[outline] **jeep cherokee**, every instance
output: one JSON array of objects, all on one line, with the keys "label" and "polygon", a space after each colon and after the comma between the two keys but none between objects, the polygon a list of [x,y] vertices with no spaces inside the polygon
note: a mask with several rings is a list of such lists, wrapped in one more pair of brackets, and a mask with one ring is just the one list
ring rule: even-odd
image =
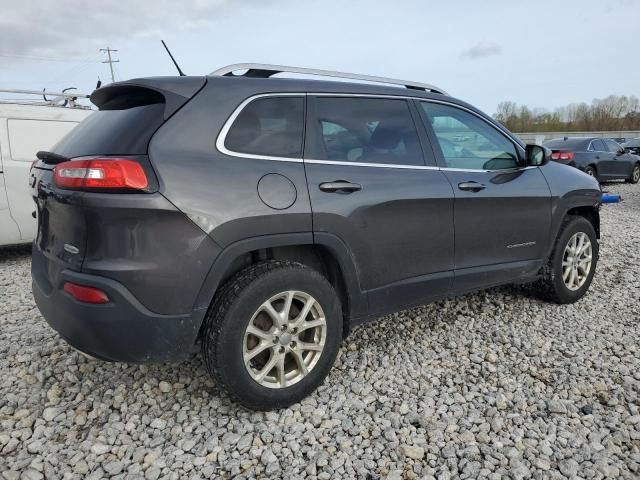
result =
[{"label": "jeep cherokee", "polygon": [[[584,295],[592,280],[598,258],[600,188],[595,179],[576,169],[549,160],[551,152],[543,147],[525,144],[492,118],[432,85],[366,76],[269,65],[243,64],[223,68],[206,77],[145,78],[113,83],[94,91],[90,99],[99,108],[48,152],[40,152],[32,168],[31,187],[37,207],[38,231],[33,250],[32,274],[34,298],[45,319],[70,345],[98,359],[138,363],[179,359],[200,348],[208,371],[233,399],[254,410],[277,408],[297,402],[314,390],[329,372],[341,342],[355,325],[391,312],[454,295],[503,284],[536,282],[543,296],[558,303],[573,303]],[[355,82],[272,77],[282,71],[344,77]]]}]

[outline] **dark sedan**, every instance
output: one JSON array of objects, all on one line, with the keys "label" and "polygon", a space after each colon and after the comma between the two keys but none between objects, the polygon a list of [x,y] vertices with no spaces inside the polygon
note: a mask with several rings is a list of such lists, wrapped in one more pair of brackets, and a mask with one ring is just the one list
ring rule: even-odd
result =
[{"label": "dark sedan", "polygon": [[615,180],[621,179],[631,183],[638,183],[640,179],[640,157],[626,151],[621,145],[610,139],[605,139],[589,137],[565,137],[545,142],[545,146],[552,150],[552,159],[557,162],[573,166],[596,178],[600,181]]}]

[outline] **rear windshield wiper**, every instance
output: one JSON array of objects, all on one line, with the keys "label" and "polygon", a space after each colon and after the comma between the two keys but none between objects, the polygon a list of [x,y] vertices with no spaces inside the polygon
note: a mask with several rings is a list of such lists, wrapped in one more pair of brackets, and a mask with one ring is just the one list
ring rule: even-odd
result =
[{"label": "rear windshield wiper", "polygon": [[56,164],[70,160],[69,158],[52,152],[46,151],[37,151],[36,157],[42,161],[47,164]]}]

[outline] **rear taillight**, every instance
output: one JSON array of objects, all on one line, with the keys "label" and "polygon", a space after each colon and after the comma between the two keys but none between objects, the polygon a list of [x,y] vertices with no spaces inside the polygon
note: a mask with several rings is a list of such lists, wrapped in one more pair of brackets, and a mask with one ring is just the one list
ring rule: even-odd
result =
[{"label": "rear taillight", "polygon": [[567,162],[573,160],[575,155],[574,152],[560,151],[556,151],[552,152],[552,160]]},{"label": "rear taillight", "polygon": [[56,165],[54,171],[56,185],[61,188],[78,189],[116,189],[143,190],[147,188],[149,184],[145,171],[139,163],[133,160],[121,158],[93,158],[89,159],[80,159],[63,162]]},{"label": "rear taillight", "polygon": [[68,293],[80,302],[96,304],[101,304],[108,303],[109,299],[106,293],[99,289],[94,287],[86,286],[70,282],[66,282],[64,285],[64,291]]}]

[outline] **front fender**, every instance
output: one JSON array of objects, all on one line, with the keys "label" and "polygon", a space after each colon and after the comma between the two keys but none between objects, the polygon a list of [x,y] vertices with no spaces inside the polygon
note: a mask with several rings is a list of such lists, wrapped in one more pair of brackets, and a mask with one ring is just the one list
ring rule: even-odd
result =
[{"label": "front fender", "polygon": [[547,256],[550,255],[563,222],[566,217],[573,209],[576,213],[589,211],[595,222],[595,229],[599,233],[599,208],[601,204],[602,194],[598,181],[580,170],[566,165],[551,162],[540,168],[550,188],[552,198],[551,205],[551,234]]}]

